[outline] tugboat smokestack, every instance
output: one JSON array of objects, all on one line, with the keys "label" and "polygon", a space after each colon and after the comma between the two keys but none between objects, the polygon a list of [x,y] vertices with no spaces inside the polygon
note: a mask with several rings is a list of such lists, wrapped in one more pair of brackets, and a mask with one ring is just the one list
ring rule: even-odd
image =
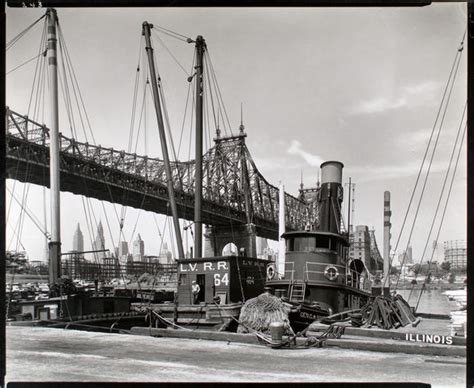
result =
[{"label": "tugboat smokestack", "polygon": [[340,233],[341,217],[341,207],[343,198],[342,179],[342,171],[344,164],[338,161],[328,161],[321,164],[321,187],[318,200],[320,203],[320,230],[333,233]]}]

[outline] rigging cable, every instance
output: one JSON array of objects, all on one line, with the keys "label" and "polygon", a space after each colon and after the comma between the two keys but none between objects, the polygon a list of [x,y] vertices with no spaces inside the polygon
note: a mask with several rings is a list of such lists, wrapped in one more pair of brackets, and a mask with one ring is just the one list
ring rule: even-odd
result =
[{"label": "rigging cable", "polygon": [[[229,127],[230,135],[233,136],[232,128],[229,120],[227,112],[225,107],[220,89],[215,72],[210,54],[208,50],[206,50],[207,56],[209,60],[210,70],[211,68],[213,82],[218,93],[217,96],[220,100],[219,107],[223,106],[222,107],[221,114],[223,110]],[[227,136],[227,130],[226,132],[224,117],[221,118],[223,118],[224,130]]]},{"label": "rigging cable", "polygon": [[44,72],[43,66],[44,62],[39,59],[41,59],[40,55],[43,51],[46,46],[46,39],[47,23],[46,19],[43,26],[43,30],[41,36],[40,43],[38,51],[38,61],[36,62],[35,69],[30,97],[27,110],[27,115],[29,115],[35,89],[37,77],[38,76],[38,87],[39,89],[40,82],[39,78]]},{"label": "rigging cable", "polygon": [[190,43],[191,40],[192,42],[192,39],[186,36],[173,31],[160,26],[156,24],[153,24],[153,27],[158,29],[162,31],[159,32],[161,32],[172,37],[185,42]]},{"label": "rigging cable", "polygon": [[35,59],[36,59],[41,56],[46,56],[47,50],[44,51],[44,52],[37,55],[36,55],[28,60],[17,66],[11,70],[5,73],[5,75],[7,75],[11,73],[25,65],[29,63]]},{"label": "rigging cable", "polygon": [[8,187],[7,186],[7,190],[11,195],[12,197],[17,203],[21,208],[24,213],[28,216],[33,223],[41,232],[46,238],[50,239],[50,237],[46,231],[44,227],[38,219],[31,211],[27,206],[27,205],[18,200]]},{"label": "rigging cable", "polygon": [[41,20],[46,17],[46,13],[39,18],[29,26],[18,34],[13,38],[6,44],[6,51],[7,51],[15,45],[23,36]]},{"label": "rigging cable", "polygon": [[[448,203],[450,198],[451,191],[452,189],[456,171],[457,171],[458,164],[465,135],[466,134],[467,124],[464,128],[463,134],[461,140],[455,165],[448,192],[442,216],[438,230],[436,238],[436,242],[438,240],[441,230],[446,212]],[[422,290],[418,298],[417,303],[415,308],[415,312],[417,311],[421,296],[423,292],[423,287]],[[430,264],[432,260],[434,255],[434,249],[433,251],[429,262]]]},{"label": "rigging cable", "polygon": [[[192,90],[194,95],[194,83],[190,82],[188,82],[188,87],[186,101],[185,107],[182,124],[179,142],[178,145],[178,157],[180,154],[183,134],[184,132],[184,128],[186,120],[187,109],[188,109],[189,98],[191,90]],[[193,60],[192,61],[191,68],[191,72],[194,67],[195,63],[195,59],[196,53],[194,50]],[[191,120],[192,122],[192,117]]]},{"label": "rigging cable", "polygon": [[[140,35],[139,47],[137,65],[134,86],[132,105],[131,119],[129,132],[129,136],[127,148],[127,152],[130,153],[132,148],[135,120],[137,110],[138,92],[140,76],[141,66],[141,60],[143,40],[143,36]],[[121,209],[120,221],[119,246],[122,238],[126,239],[123,233],[123,229],[127,211],[127,207],[123,205]],[[122,198],[123,204],[128,198],[128,191],[124,190]]]},{"label": "rigging cable", "polygon": [[[442,187],[437,204],[436,210],[432,220],[430,228],[421,258],[420,263],[419,263],[421,267],[430,239],[437,217],[438,213],[442,200],[442,198],[445,192],[446,185],[450,171],[451,171],[452,164],[458,143],[459,137],[460,136],[467,107],[467,102],[466,103],[462,115],[456,137],[451,154],[447,170],[444,179]],[[409,301],[414,287],[413,286],[407,301]],[[431,265],[431,259],[433,258],[434,250],[429,263]],[[418,274],[416,274],[415,279],[416,280]],[[462,142],[460,147],[462,147]],[[453,174],[455,174],[455,169]],[[438,234],[439,237],[439,231]]]},{"label": "rigging cable", "polygon": [[[83,126],[83,131],[87,142],[87,136],[85,130],[85,125],[82,118],[80,107],[81,106],[85,117],[85,119],[94,145],[96,143],[88,115],[85,106],[81,91],[80,90],[76,75],[63,34],[61,27],[58,20],[58,35],[62,44],[61,46],[60,44],[62,57],[66,59],[67,66],[69,75],[71,79],[74,94],[78,108],[79,115]],[[79,101],[81,104],[79,106]]]},{"label": "rigging cable", "polygon": [[[428,235],[426,241],[421,257],[420,266],[422,264],[430,239],[435,223],[439,209],[444,192],[446,184],[451,167],[455,152],[458,142],[462,127],[463,122],[467,107],[467,102],[466,103],[462,115],[455,141],[448,166],[443,183],[440,195],[435,212],[433,217]],[[408,297],[407,302],[409,301],[413,291],[415,283],[414,282]],[[418,273],[415,273],[415,282],[418,274]]]},{"label": "rigging cable", "polygon": [[[461,51],[457,50],[445,87],[440,105],[438,109],[434,124],[433,125],[429,140],[424,154],[422,162],[419,169],[414,187],[410,197],[409,203],[404,217],[399,235],[395,247],[394,252],[396,252],[404,229],[411,206],[414,198],[415,192],[419,182],[425,161],[430,147],[431,143],[438,121],[446,96],[456,64],[458,62],[459,52]],[[395,254],[390,257],[389,268],[391,267]],[[406,254],[405,254],[401,264],[403,266]],[[461,44],[464,42],[465,32]],[[396,289],[398,285],[398,279],[395,287]],[[386,276],[385,281],[389,278]]]},{"label": "rigging cable", "polygon": [[[445,117],[451,96],[457,73],[459,66],[461,56],[459,57],[454,75],[447,98],[439,128],[436,137],[429,163],[427,171],[424,179],[422,188],[421,192],[416,209],[413,223],[411,227],[405,251],[408,250],[409,245],[411,241],[412,234],[415,226],[418,214],[423,197],[428,179],[434,157],[436,152],[439,139],[442,130]],[[403,266],[406,256],[405,254],[401,264]],[[385,276],[385,283],[389,277]],[[398,286],[399,278],[398,279],[395,288]]]},{"label": "rigging cable", "polygon": [[183,71],[187,76],[190,76],[190,72],[189,74],[184,67],[177,59],[173,54],[170,49],[166,46],[164,42],[160,37],[156,30],[152,30],[152,32],[154,32],[156,31],[155,35],[161,44],[169,54],[175,62]]}]

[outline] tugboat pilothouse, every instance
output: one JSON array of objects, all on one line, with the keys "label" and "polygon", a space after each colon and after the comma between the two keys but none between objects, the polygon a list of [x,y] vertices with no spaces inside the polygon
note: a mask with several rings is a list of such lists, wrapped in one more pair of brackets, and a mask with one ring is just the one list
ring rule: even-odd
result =
[{"label": "tugboat pilothouse", "polygon": [[307,226],[306,230],[286,232],[281,235],[285,242],[284,262],[279,261],[278,266],[272,263],[267,266],[267,279],[266,286],[271,288],[276,295],[291,303],[295,308],[290,316],[291,323],[297,326],[303,326],[321,317],[359,308],[366,303],[370,294],[370,286],[369,273],[362,260],[357,259],[349,260],[349,234],[341,230],[341,206],[343,198],[343,190],[341,185],[343,164],[337,161],[329,161],[321,164],[321,187],[317,189],[316,199],[319,210],[319,222]]}]

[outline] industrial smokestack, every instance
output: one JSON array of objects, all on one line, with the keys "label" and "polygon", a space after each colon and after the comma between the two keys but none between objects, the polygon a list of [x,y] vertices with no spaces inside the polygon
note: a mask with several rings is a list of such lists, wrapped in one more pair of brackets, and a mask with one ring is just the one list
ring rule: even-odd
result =
[{"label": "industrial smokestack", "polygon": [[279,192],[279,236],[278,257],[277,272],[283,276],[284,276],[285,272],[285,253],[286,247],[284,238],[280,237],[285,233],[286,224],[285,226],[285,197],[284,186],[280,181]]},{"label": "industrial smokestack", "polygon": [[342,171],[344,164],[338,161],[328,161],[321,164],[321,186],[319,198],[320,206],[320,230],[335,233],[340,233],[341,215],[341,207],[343,198],[342,179]]},{"label": "industrial smokestack", "polygon": [[390,192],[385,190],[384,195],[384,236],[383,247],[384,269],[384,279],[383,283],[387,288],[390,284],[387,282],[387,278],[389,275],[390,253],[391,222],[390,221],[391,216],[390,203]]}]

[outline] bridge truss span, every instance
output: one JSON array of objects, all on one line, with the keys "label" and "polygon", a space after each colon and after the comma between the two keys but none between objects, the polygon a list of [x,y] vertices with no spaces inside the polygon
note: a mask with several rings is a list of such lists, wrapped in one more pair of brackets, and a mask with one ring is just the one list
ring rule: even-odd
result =
[{"label": "bridge truss span", "polygon": [[[164,163],[161,159],[148,157],[78,141],[60,134],[60,150],[61,190],[123,205],[163,214],[170,215]],[[253,223],[259,236],[277,240],[278,236],[278,188],[268,183],[258,170],[245,143],[245,135],[242,131],[239,135],[231,137],[216,137],[214,146],[203,155],[203,223],[210,225],[237,225]],[[7,108],[6,114],[7,126],[7,177],[49,187],[49,128]],[[192,221],[194,214],[194,176],[195,164],[192,160],[171,162],[173,184],[180,218]],[[308,202],[285,193],[286,223],[287,230],[303,229],[308,223],[318,226],[319,221],[319,208],[316,201]]]}]

